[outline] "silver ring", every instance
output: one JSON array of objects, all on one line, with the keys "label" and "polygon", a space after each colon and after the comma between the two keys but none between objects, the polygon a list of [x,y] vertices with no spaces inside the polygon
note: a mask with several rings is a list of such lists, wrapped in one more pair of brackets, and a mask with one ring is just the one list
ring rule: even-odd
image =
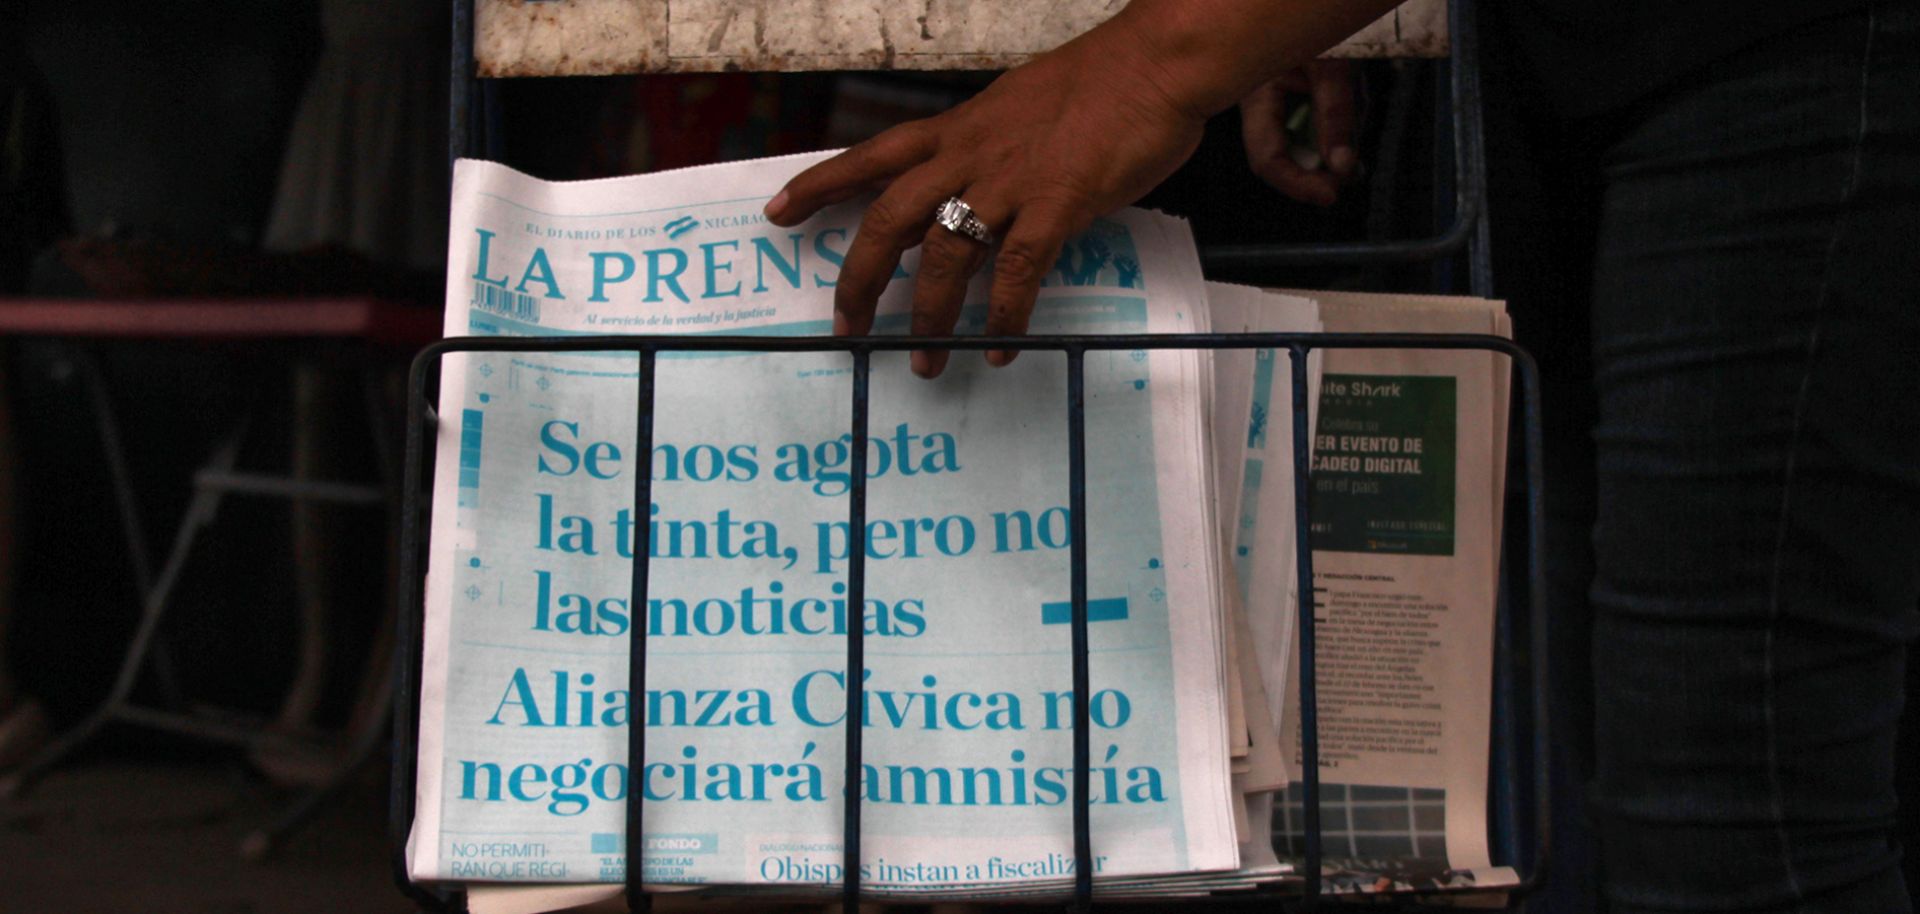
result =
[{"label": "silver ring", "polygon": [[970,206],[957,197],[950,197],[937,208],[934,220],[942,227],[983,244],[990,245],[994,243],[994,235],[975,214]]}]

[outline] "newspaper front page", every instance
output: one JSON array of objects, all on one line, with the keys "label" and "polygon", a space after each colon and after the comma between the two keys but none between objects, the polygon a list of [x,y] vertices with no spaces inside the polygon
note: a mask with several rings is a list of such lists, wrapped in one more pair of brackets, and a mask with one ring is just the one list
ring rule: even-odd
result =
[{"label": "newspaper front page", "polygon": [[[662,353],[651,460],[634,453],[637,367],[632,353],[451,355],[442,369],[425,639],[417,812],[409,855],[414,879],[484,882],[621,882],[631,855],[621,836],[624,799],[638,789],[647,799],[642,878],[654,884],[836,885],[849,864],[875,889],[1069,884],[1072,875],[1064,359],[1034,352],[997,371],[962,353],[939,384],[911,378],[903,354],[873,356],[865,607],[846,603],[849,361],[845,354]],[[1195,353],[1137,351],[1086,356],[1095,861],[1100,879],[1234,869],[1239,863],[1227,759],[1222,588],[1205,411],[1208,364]],[[843,204],[790,231],[764,222],[760,207],[810,156],[593,182],[546,183],[489,163],[462,161],[456,170],[448,276],[447,334],[555,336],[613,333],[827,334],[833,282],[861,210]],[[1033,329],[1074,334],[1206,330],[1205,297],[1184,223],[1132,209],[1103,220],[1071,244],[1045,286]],[[863,860],[846,862],[840,849],[846,629],[867,633]],[[909,255],[881,303],[878,333],[903,330],[915,260]],[[631,556],[647,543],[653,574],[646,607],[628,605]],[[628,689],[627,639],[648,636],[648,681]],[[629,725],[648,727],[648,758],[630,766],[624,750]],[[959,332],[980,331],[987,278],[979,278]],[[637,473],[652,475],[653,504],[633,505]]]},{"label": "newspaper front page", "polygon": [[[846,603],[849,361],[844,354],[662,353],[653,455],[634,455],[636,357],[610,353],[450,356],[442,375],[412,876],[499,886],[473,895],[475,911],[524,912],[605,896],[625,876],[624,799],[635,788],[648,798],[641,876],[653,887],[792,895],[838,885],[847,626],[867,632],[862,882],[879,896],[1056,897],[1072,880],[1064,360],[1035,351],[999,371],[962,352],[937,384],[910,377],[903,354],[873,357],[866,606]],[[1292,492],[1286,352],[1102,352],[1087,355],[1096,877],[1104,897],[1149,898],[1236,890],[1296,878],[1300,797],[1271,801],[1298,771]],[[1310,367],[1323,756],[1333,891],[1511,885],[1488,857],[1485,809],[1492,628],[1508,395],[1504,360],[1484,353],[1348,352],[1317,354]],[[764,222],[759,206],[814,155],[596,182],[546,183],[485,162],[456,169],[446,333],[545,337],[615,333],[803,335],[829,332],[833,281],[861,211],[856,200],[789,231]],[[1041,294],[1036,332],[1369,331],[1508,333],[1497,302],[1275,291],[1203,283],[1184,223],[1131,209],[1101,220],[1067,246]],[[904,331],[916,260],[910,252],[882,301],[876,333]],[[632,554],[645,543],[653,559],[648,605],[627,605]],[[626,641],[637,629],[649,636],[649,681],[629,691]],[[959,332],[981,331],[987,276],[971,288]],[[649,729],[645,764],[628,765],[625,734],[635,720]],[[635,510],[636,472],[652,474],[654,503]]]}]

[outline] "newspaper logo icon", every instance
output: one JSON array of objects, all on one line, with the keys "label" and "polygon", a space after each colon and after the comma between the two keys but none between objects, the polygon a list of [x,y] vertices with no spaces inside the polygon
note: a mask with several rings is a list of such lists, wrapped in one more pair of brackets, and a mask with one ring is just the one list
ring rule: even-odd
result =
[{"label": "newspaper logo icon", "polygon": [[692,216],[680,216],[664,224],[662,228],[669,239],[676,239],[697,227],[698,223]]}]

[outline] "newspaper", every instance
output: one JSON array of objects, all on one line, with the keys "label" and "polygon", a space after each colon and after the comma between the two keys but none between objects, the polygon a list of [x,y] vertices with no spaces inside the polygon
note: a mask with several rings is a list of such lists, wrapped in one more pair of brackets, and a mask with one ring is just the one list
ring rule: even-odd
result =
[{"label": "newspaper", "polygon": [[[1282,648],[1292,643],[1298,606],[1292,423],[1292,370],[1289,353],[1266,349],[1219,352],[1222,371],[1246,376],[1247,383],[1234,389],[1246,396],[1222,408],[1232,416],[1221,416],[1215,424],[1244,430],[1244,446],[1234,469],[1221,472],[1220,504],[1231,505],[1235,523],[1223,531],[1223,541],[1230,546],[1238,595],[1246,607],[1248,632],[1253,640],[1271,722],[1278,729],[1285,715],[1280,685],[1288,681],[1292,651]],[[1217,328],[1226,320],[1236,320],[1235,332],[1270,333],[1308,333],[1323,330],[1320,306],[1310,293],[1279,293],[1213,283],[1209,290]],[[1308,354],[1308,426],[1312,429],[1318,403],[1322,353],[1316,349]]]},{"label": "newspaper", "polygon": [[[648,798],[641,877],[654,889],[793,895],[839,884],[845,626],[867,631],[862,885],[880,897],[1056,898],[1072,880],[1064,360],[1038,351],[999,371],[961,353],[938,384],[908,377],[904,354],[873,357],[866,607],[845,606],[848,364],[845,354],[663,353],[659,360],[652,505],[634,517],[635,356],[616,353],[450,356],[443,365],[423,669],[419,779],[409,865],[413,879],[477,883],[474,911],[540,911],[608,896],[625,877],[624,796],[636,779]],[[1297,882],[1299,798],[1273,799],[1298,775],[1291,383],[1286,351],[1089,353],[1087,395],[1096,879],[1105,898],[1183,897]],[[1322,720],[1322,777],[1330,809],[1328,884],[1334,891],[1512,885],[1513,873],[1488,859],[1485,810],[1491,635],[1508,397],[1504,360],[1484,353],[1334,351],[1310,358]],[[547,183],[480,161],[456,168],[446,330],[449,335],[554,336],[605,333],[826,334],[834,280],[861,208],[852,201],[789,231],[764,222],[759,206],[813,155],[594,182]],[[1497,302],[1263,290],[1201,282],[1190,234],[1178,219],[1127,209],[1071,241],[1042,291],[1034,331],[1075,333],[1312,331],[1509,332]],[[904,330],[916,261],[910,252],[880,305],[877,333]],[[653,549],[648,606],[627,606],[632,552],[643,540]],[[627,638],[649,632],[649,678],[637,701],[627,690]],[[638,779],[626,763],[627,724],[636,717],[649,729]],[[981,331],[988,276],[971,287],[959,332]]]},{"label": "newspaper", "polygon": [[[424,644],[419,777],[409,865],[413,879],[482,882],[618,882],[624,879],[623,803],[631,784],[647,795],[642,878],[650,883],[832,887],[840,881],[845,626],[861,623],[867,634],[862,883],[908,894],[1013,885],[1055,892],[1072,881],[1064,360],[1033,352],[1002,370],[961,355],[937,385],[910,378],[903,354],[873,356],[866,607],[845,606],[848,360],[844,354],[661,354],[657,379],[653,503],[634,517],[636,362],[632,353],[453,355],[443,362]],[[1095,863],[1100,881],[1234,870],[1240,862],[1230,778],[1223,595],[1229,578],[1216,535],[1210,360],[1197,352],[1092,352],[1086,357]],[[790,231],[764,222],[759,208],[810,156],[592,182],[546,183],[489,163],[462,161],[456,169],[450,239],[447,334],[564,336],[585,333],[813,334],[829,330],[832,283],[861,209],[843,204]],[[1043,290],[1034,331],[1081,333],[1195,332],[1209,327],[1191,236],[1178,220],[1132,209],[1101,220],[1071,244]],[[646,541],[653,557],[648,606],[628,606],[631,552]],[[879,333],[904,329],[911,282],[895,281],[880,303]],[[649,633],[646,688],[627,692],[627,637],[636,629]],[[636,775],[624,757],[632,719],[648,726],[648,756]],[[971,291],[959,332],[980,331],[987,276]],[[909,281],[917,265],[910,253],[896,278]]]},{"label": "newspaper", "polygon": [[[1313,460],[1313,512],[1320,773],[1330,891],[1369,891],[1513,885],[1518,877],[1490,860],[1486,815],[1493,653],[1508,428],[1509,366],[1505,356],[1476,350],[1329,350],[1321,383]],[[1328,331],[1478,334],[1511,337],[1510,320],[1499,302],[1451,297],[1303,292],[1317,299]],[[1301,797],[1294,789],[1273,824],[1282,854],[1301,853]],[[1288,759],[1298,765],[1298,677],[1285,682],[1289,724],[1282,730]]]}]

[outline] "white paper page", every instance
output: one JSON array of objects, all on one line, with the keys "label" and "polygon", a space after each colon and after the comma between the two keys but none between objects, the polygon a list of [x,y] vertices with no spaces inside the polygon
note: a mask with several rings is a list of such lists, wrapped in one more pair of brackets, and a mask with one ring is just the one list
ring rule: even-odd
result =
[{"label": "white paper page", "polygon": [[[1372,817],[1404,815],[1414,856],[1431,857],[1442,845],[1451,867],[1480,870],[1490,880],[1512,872],[1489,867],[1485,810],[1494,602],[1497,588],[1499,479],[1504,467],[1504,426],[1495,400],[1506,397],[1504,358],[1473,351],[1329,350],[1315,456],[1315,578],[1323,589],[1318,658],[1323,791]],[[1312,292],[1320,297],[1328,331],[1492,334],[1506,327],[1498,302]],[[1282,730],[1290,759],[1297,761],[1297,719]],[[1441,807],[1445,827],[1437,831],[1421,824],[1432,807]],[[1356,837],[1350,850],[1362,857],[1394,856],[1365,848]],[[1288,706],[1297,707],[1297,685],[1289,682]],[[1344,855],[1336,838],[1329,841],[1329,854]]]},{"label": "white paper page", "polygon": [[[1247,613],[1249,634],[1267,693],[1269,715],[1277,729],[1284,725],[1284,686],[1291,670],[1292,633],[1297,613],[1297,578],[1292,441],[1292,386],[1290,356],[1286,351],[1262,350],[1255,352],[1254,379],[1245,423],[1247,442],[1239,490],[1240,510],[1232,550],[1236,576]],[[1320,331],[1322,324],[1318,303],[1303,295],[1257,291],[1258,297],[1247,310],[1247,331],[1271,333],[1304,333]],[[1317,405],[1316,388],[1322,356],[1317,351],[1309,355],[1309,428]]]},{"label": "white paper page", "polygon": [[[416,878],[530,881],[619,880],[622,876],[628,563],[619,546],[632,543],[634,363],[630,355],[482,355],[449,357],[443,379],[423,684],[419,799],[410,861]],[[1060,357],[1030,352],[1009,369],[990,372],[965,353],[936,385],[910,378],[901,353],[874,356],[869,497],[866,880],[876,886],[995,880],[1063,883],[1070,876],[1034,863],[1072,852],[1062,769],[1070,771],[1064,603],[1067,599],[1063,379]],[[649,682],[648,881],[838,882],[842,640],[845,530],[846,356],[661,355],[659,376]],[[1231,868],[1237,863],[1227,773],[1218,552],[1213,552],[1201,364],[1189,354],[1160,351],[1087,355],[1090,550],[1096,771],[1094,824],[1103,876]],[[605,181],[552,185],[488,164],[463,162],[455,175],[448,333],[728,332],[778,335],[825,332],[837,259],[858,220],[855,206],[840,206],[789,232],[758,219],[762,202],[810,157]],[[1137,210],[1100,221],[1064,255],[1035,315],[1035,332],[1186,332],[1204,325],[1204,304],[1184,224]],[[904,325],[909,283],[894,282],[880,305],[880,332]],[[979,332],[985,278],[971,292],[960,332]]]},{"label": "white paper page", "polygon": [[[1246,447],[1246,436],[1235,432],[1245,428],[1252,400],[1255,352],[1250,349],[1221,349],[1213,352],[1215,377],[1213,405],[1210,423],[1215,442],[1216,501],[1223,542],[1231,544],[1239,517],[1239,497]],[[1210,316],[1216,333],[1243,333],[1249,330],[1249,311],[1258,303],[1258,290],[1248,287],[1208,281],[1207,288]]]}]

